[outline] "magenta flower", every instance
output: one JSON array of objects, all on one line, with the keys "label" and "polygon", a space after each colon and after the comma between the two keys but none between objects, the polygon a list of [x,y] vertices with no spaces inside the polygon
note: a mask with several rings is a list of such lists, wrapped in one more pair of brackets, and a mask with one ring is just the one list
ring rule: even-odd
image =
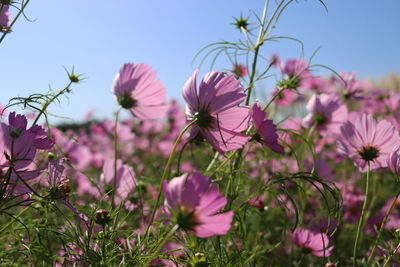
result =
[{"label": "magenta flower", "polygon": [[392,172],[398,176],[400,176],[400,143],[397,145],[396,145],[390,153],[388,158],[387,159],[387,163],[389,168]]},{"label": "magenta flower", "polygon": [[216,235],[226,235],[230,228],[234,211],[230,211],[219,214],[215,214],[226,205],[227,201],[225,197],[220,192],[215,184],[211,185],[210,179],[198,173],[194,173],[189,175],[185,174],[179,177],[174,178],[168,183],[164,180],[163,188],[165,196],[164,211],[167,217],[172,218],[173,222],[179,225],[182,230],[189,231],[194,231],[195,235],[199,237],[204,238]]},{"label": "magenta flower", "polygon": [[259,135],[255,138],[262,143],[266,145],[273,151],[280,154],[284,155],[284,149],[278,142],[278,136],[276,132],[276,126],[272,120],[266,119],[266,113],[262,110],[257,102],[253,105],[252,114],[252,118],[254,125]]},{"label": "magenta flower", "polygon": [[151,67],[146,64],[129,63],[123,65],[114,80],[112,87],[112,91],[115,95],[119,104],[125,109],[129,109],[133,116],[141,120],[162,118],[164,116],[168,108],[164,103],[166,99],[166,91],[160,80],[155,80],[157,74]]},{"label": "magenta flower", "polygon": [[247,129],[249,121],[249,111],[248,107],[242,106],[236,106],[246,98],[246,94],[244,93],[239,81],[235,79],[233,75],[227,76],[221,72],[211,71],[205,75],[200,84],[199,91],[197,95],[196,82],[198,71],[196,70],[192,76],[185,84],[183,90],[183,96],[187,104],[186,109],[187,120],[192,121],[196,119],[196,123],[191,129],[191,138],[195,137],[199,134],[204,138],[218,151],[223,154],[223,151],[231,151],[241,148],[248,140],[250,137],[240,132]]},{"label": "magenta flower", "polygon": [[[288,89],[283,89],[285,90],[280,91],[278,95],[275,97],[274,102],[275,102],[277,106],[284,107],[288,106],[289,105],[295,100],[296,96],[294,92]],[[278,89],[275,87],[271,94],[271,97],[275,96],[278,92]]]},{"label": "magenta flower", "polygon": [[9,6],[4,4],[1,4],[0,2],[0,11],[1,9],[0,16],[0,32],[6,31],[6,30],[9,26],[10,20],[11,22],[11,14],[8,9],[9,9]]},{"label": "magenta flower", "polygon": [[367,165],[369,162],[371,170],[387,167],[387,158],[393,147],[397,145],[400,141],[398,132],[392,124],[385,120],[381,120],[378,124],[371,114],[364,114],[355,119],[354,122],[348,121],[344,122],[340,129],[341,131],[342,137],[338,139],[338,152],[341,156],[351,158],[361,173],[367,171]]},{"label": "magenta flower", "polygon": [[9,194],[21,194],[29,192],[30,188],[26,187],[28,180],[30,184],[41,172],[41,170],[37,170],[33,163],[37,150],[44,150],[51,149],[54,143],[53,140],[49,139],[46,132],[41,126],[34,125],[27,130],[27,120],[25,116],[16,114],[14,111],[9,114],[9,124],[1,123],[0,128],[0,185],[2,188],[2,192],[8,186],[7,190]]},{"label": "magenta flower", "polygon": [[312,231],[305,229],[297,228],[294,232],[292,237],[292,241],[303,250],[304,253],[310,253],[314,256],[319,257],[329,257],[333,247],[329,247],[329,240],[328,236],[324,233],[313,233]]},{"label": "magenta flower", "polygon": [[324,136],[327,134],[340,134],[340,127],[343,122],[347,119],[347,108],[337,96],[332,94],[328,95],[328,94],[315,95],[315,93],[311,98],[307,104],[306,108],[310,113],[302,120],[302,125],[307,128],[311,128],[315,124],[315,130]]}]

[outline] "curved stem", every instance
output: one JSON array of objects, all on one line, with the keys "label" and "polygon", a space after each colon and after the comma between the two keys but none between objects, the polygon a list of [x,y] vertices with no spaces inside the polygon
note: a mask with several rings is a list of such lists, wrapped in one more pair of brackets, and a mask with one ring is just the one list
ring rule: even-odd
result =
[{"label": "curved stem", "polygon": [[361,217],[360,217],[358,226],[357,231],[356,238],[353,251],[353,267],[357,266],[357,251],[360,235],[361,229],[363,224],[366,207],[368,199],[369,187],[369,178],[370,168],[370,164],[368,161],[367,165],[367,169],[366,182],[365,196],[364,203],[362,208]]},{"label": "curved stem", "polygon": [[1,229],[0,230],[0,234],[10,227],[16,220],[26,212],[29,208],[29,206],[26,207],[26,208],[21,211],[18,215],[13,218],[13,220],[12,220]]},{"label": "curved stem", "polygon": [[162,177],[160,181],[158,194],[155,206],[154,207],[151,215],[150,220],[145,232],[144,239],[146,239],[150,228],[154,220],[154,217],[160,203],[161,196],[163,191],[162,190],[162,186],[163,182],[166,178],[168,172],[173,158],[178,145],[185,132],[193,125],[197,122],[197,120],[193,120],[187,125],[185,127],[180,134],[177,139],[172,150],[169,158],[164,170]]},{"label": "curved stem", "polygon": [[144,267],[148,267],[156,257],[161,250],[163,249],[167,242],[168,242],[178,229],[179,227],[179,225],[175,225],[168,233],[167,236],[163,239],[162,243],[158,246],[156,250],[150,257],[146,262],[144,265]]},{"label": "curved stem", "polygon": [[392,210],[395,205],[399,195],[400,195],[400,190],[396,195],[392,202],[390,207],[385,216],[381,225],[377,238],[376,238],[374,246],[370,255],[368,259],[367,265],[368,267],[375,253],[377,246],[379,242],[385,225]]},{"label": "curved stem", "polygon": [[65,88],[61,90],[48,101],[43,105],[43,107],[37,116],[32,124],[33,125],[35,125],[39,119],[41,115],[45,112],[48,106],[56,99],[66,91],[68,91],[70,86],[71,86],[72,82],[69,82],[69,83]]},{"label": "curved stem", "polygon": [[[112,199],[111,203],[112,207],[114,205],[115,193],[116,189],[117,171],[117,159],[118,155],[117,148],[117,129],[119,113],[120,113],[122,107],[120,105],[118,109],[116,112],[114,130],[114,175],[112,191]],[[106,188],[105,185],[104,183],[104,188]]]}]

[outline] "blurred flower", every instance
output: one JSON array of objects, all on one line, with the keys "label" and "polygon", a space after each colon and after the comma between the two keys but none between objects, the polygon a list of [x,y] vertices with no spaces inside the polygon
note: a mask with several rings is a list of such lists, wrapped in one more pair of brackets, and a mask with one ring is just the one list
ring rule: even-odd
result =
[{"label": "blurred flower", "polygon": [[141,120],[162,118],[164,116],[168,108],[164,103],[166,99],[166,91],[160,80],[155,80],[157,74],[151,67],[146,64],[129,63],[123,65],[115,78],[112,86],[112,90],[122,108],[129,109],[133,116]]},{"label": "blurred flower", "polygon": [[242,106],[236,106],[246,98],[246,94],[244,93],[239,81],[234,78],[233,75],[227,76],[221,72],[211,71],[205,75],[200,84],[199,91],[197,95],[196,81],[198,72],[197,69],[192,76],[185,84],[183,90],[183,96],[187,104],[186,109],[187,120],[192,121],[196,119],[196,123],[191,129],[191,138],[195,138],[199,134],[204,138],[218,151],[223,154],[223,151],[231,151],[241,148],[248,140],[250,137],[240,132],[247,129],[249,122],[249,111],[248,107]]},{"label": "blurred flower", "polygon": [[400,176],[400,143],[397,145],[396,145],[390,153],[388,158],[387,161],[388,166],[391,171],[398,176]]},{"label": "blurred flower", "polygon": [[329,247],[329,239],[325,233],[313,233],[312,231],[305,229],[297,228],[294,232],[292,237],[292,241],[298,246],[302,249],[303,253],[310,253],[314,256],[319,257],[329,257],[333,247]]},{"label": "blurred flower", "polygon": [[179,225],[182,230],[189,231],[194,231],[195,235],[199,237],[204,238],[216,235],[225,235],[231,227],[232,218],[234,212],[230,211],[220,214],[215,214],[226,205],[227,201],[225,197],[220,192],[215,184],[210,186],[211,182],[209,178],[195,172],[189,175],[185,174],[181,176],[174,178],[168,183],[164,180],[163,188],[165,196],[165,207],[164,211],[168,217],[172,217],[173,222]]},{"label": "blurred flower", "polygon": [[241,64],[237,63],[236,63],[231,70],[231,71],[235,76],[237,79],[241,78],[246,77],[248,73],[247,71],[247,67]]},{"label": "blurred flower", "polygon": [[366,88],[371,87],[366,82],[360,81],[357,78],[357,73],[353,72],[349,73],[341,72],[340,74],[341,78],[339,82],[343,88],[343,97],[346,99],[360,100],[364,98],[363,94]]},{"label": "blurred flower", "polygon": [[332,94],[326,94],[316,95],[314,94],[311,98],[307,104],[306,108],[310,113],[303,119],[302,124],[305,128],[310,128],[315,124],[315,130],[323,136],[327,134],[331,135],[334,134],[340,134],[340,127],[343,122],[347,119],[347,108],[337,96]]},{"label": "blurred flower", "polygon": [[278,89],[275,87],[271,94],[271,97],[277,95],[274,100],[277,106],[281,107],[285,107],[291,104],[295,99],[295,93],[292,91],[287,89],[281,90],[278,95]]},{"label": "blurred flower", "polygon": [[[8,27],[11,20],[11,14],[8,9],[9,9],[9,6],[4,4],[0,3],[0,11],[1,9],[0,16],[0,32],[5,32]],[[11,31],[10,29],[9,32]]]},{"label": "blurred flower", "polygon": [[283,63],[279,61],[282,74],[283,74],[283,79],[279,83],[279,88],[291,89],[295,89],[302,86],[306,79],[312,78],[312,75],[308,69],[308,64],[302,59],[290,59]]},{"label": "blurred flower", "polygon": [[397,145],[400,141],[398,132],[393,125],[385,120],[383,120],[378,123],[370,114],[363,114],[362,116],[358,116],[354,121],[345,121],[340,128],[342,136],[338,140],[338,153],[343,156],[352,159],[360,172],[365,172],[367,168],[367,163],[370,163],[370,170],[387,167],[387,158],[393,147]]},{"label": "blurred flower", "polygon": [[280,154],[284,155],[284,149],[278,142],[278,136],[276,132],[276,126],[272,120],[266,119],[266,113],[262,110],[257,102],[253,105],[252,114],[252,119],[256,129],[259,135],[255,140],[259,139],[262,143],[266,145],[273,151]]}]

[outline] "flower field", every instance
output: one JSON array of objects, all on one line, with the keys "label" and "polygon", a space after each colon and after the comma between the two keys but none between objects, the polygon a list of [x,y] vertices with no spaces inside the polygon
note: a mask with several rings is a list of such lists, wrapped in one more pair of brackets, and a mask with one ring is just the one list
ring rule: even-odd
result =
[{"label": "flower field", "polygon": [[[66,68],[66,87],[0,101],[0,266],[11,266],[340,266],[400,266],[400,82],[392,86],[358,78],[356,72],[338,72],[328,66],[314,63],[313,58],[290,58],[272,53],[266,54],[261,48],[284,37],[275,35],[274,30],[281,16],[293,0],[271,1],[266,0],[264,9],[235,19],[233,25],[237,30],[239,41],[219,41],[203,47],[194,57],[202,62],[212,62],[204,76],[198,69],[182,83],[182,101],[167,98],[167,91],[156,70],[149,63],[127,62],[118,69],[109,89],[114,96],[109,101],[118,105],[113,118],[95,120],[91,111],[78,123],[50,124],[48,108],[57,104],[62,105],[64,98],[83,87],[86,76]],[[10,35],[19,34],[12,26],[22,13],[29,1],[0,1],[0,48]],[[226,56],[232,64],[222,69],[213,69],[215,60]],[[262,88],[264,79],[274,80],[274,88]],[[318,75],[320,69],[329,70],[329,75]],[[261,91],[271,93],[263,100]],[[128,111],[129,117],[120,116],[123,110]],[[314,1],[325,8],[325,2]]]}]

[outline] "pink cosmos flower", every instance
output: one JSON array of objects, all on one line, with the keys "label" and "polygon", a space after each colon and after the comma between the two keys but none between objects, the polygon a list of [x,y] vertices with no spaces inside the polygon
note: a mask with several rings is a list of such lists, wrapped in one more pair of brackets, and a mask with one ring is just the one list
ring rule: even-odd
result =
[{"label": "pink cosmos flower", "polygon": [[[134,171],[132,167],[122,164],[122,161],[118,159],[117,164],[115,196],[115,205],[119,205],[121,202],[126,200],[131,192],[134,190],[136,184],[136,180]],[[103,173],[100,178],[99,186],[102,192],[106,194],[110,192],[112,189],[115,171],[114,173],[114,163],[115,165],[114,159],[107,159],[104,163],[103,169]]]},{"label": "pink cosmos flower", "polygon": [[398,176],[400,176],[400,143],[397,145],[396,145],[390,153],[388,158],[387,159],[387,163],[389,168],[392,172]]},{"label": "pink cosmos flower", "polygon": [[[282,90],[275,98],[274,102],[275,102],[277,106],[281,107],[285,107],[289,105],[295,100],[296,96],[294,92],[288,89],[284,89],[286,90]],[[278,92],[278,89],[275,87],[271,94],[271,97],[275,96]]]},{"label": "pink cosmos flower", "polygon": [[205,75],[200,84],[199,93],[197,93],[196,82],[198,71],[196,70],[192,76],[185,84],[183,90],[183,96],[187,104],[186,109],[186,114],[189,121],[197,120],[195,125],[191,129],[191,138],[195,137],[199,134],[204,138],[218,151],[224,155],[223,151],[232,151],[240,148],[247,142],[250,137],[240,132],[247,129],[249,121],[249,110],[246,106],[236,106],[243,102],[246,97],[241,86],[239,81],[235,79],[233,75],[227,76],[221,72],[211,71]]},{"label": "pink cosmos flower", "polygon": [[7,29],[11,20],[11,14],[8,9],[9,9],[9,6],[0,3],[0,10],[1,8],[0,17],[0,32],[6,31],[6,27]]},{"label": "pink cosmos flower", "polygon": [[329,239],[325,233],[313,233],[312,231],[305,229],[297,228],[294,232],[292,237],[292,241],[304,251],[304,253],[310,253],[314,256],[319,257],[329,257],[333,247],[329,247]]},{"label": "pink cosmos flower", "polygon": [[283,74],[283,79],[280,83],[279,81],[279,88],[295,89],[302,86],[305,80],[310,78],[313,76],[312,75],[308,69],[308,64],[302,59],[291,59],[284,62],[285,63],[280,62],[280,66],[282,74]]},{"label": "pink cosmos flower", "polygon": [[273,151],[280,154],[284,155],[284,149],[278,142],[278,136],[276,132],[276,126],[272,120],[266,119],[266,113],[262,110],[257,102],[253,105],[252,114],[252,119],[255,127],[257,131],[260,136],[255,139],[258,138],[261,142],[269,147]]},{"label": "pink cosmos flower", "polygon": [[123,65],[114,80],[112,87],[112,91],[115,95],[119,104],[125,109],[129,109],[133,116],[141,120],[162,118],[164,116],[168,108],[164,103],[166,99],[166,91],[160,80],[155,80],[157,74],[151,67],[146,64],[129,63]]},{"label": "pink cosmos flower", "polygon": [[226,205],[227,201],[225,197],[220,192],[215,184],[211,185],[210,179],[196,172],[189,175],[185,174],[181,176],[174,178],[168,183],[164,180],[163,188],[165,196],[164,211],[167,217],[172,219],[182,229],[186,231],[194,231],[195,235],[199,237],[204,238],[216,235],[226,235],[230,228],[234,211],[230,211],[220,214],[215,214]]},{"label": "pink cosmos flower", "polygon": [[319,77],[311,77],[313,78],[304,79],[304,80],[302,83],[302,88],[305,90],[309,90],[314,92],[318,94],[325,93],[332,93],[335,91],[335,87],[324,79]]},{"label": "pink cosmos flower", "polygon": [[302,124],[305,128],[310,128],[314,125],[316,126],[315,128],[321,135],[334,134],[340,134],[340,127],[343,122],[347,119],[347,108],[337,96],[332,94],[328,95],[328,94],[315,95],[315,93],[311,98],[307,104],[306,108],[310,113],[303,119]]},{"label": "pink cosmos flower", "polygon": [[2,194],[6,186],[9,194],[17,193],[18,194],[26,193],[30,191],[24,184],[28,181],[33,181],[42,171],[36,169],[33,163],[37,150],[46,150],[52,148],[54,143],[53,140],[49,139],[46,132],[41,126],[34,125],[27,130],[27,120],[25,116],[16,114],[14,111],[9,114],[9,124],[1,123],[0,128],[0,187],[2,187]]},{"label": "pink cosmos flower", "polygon": [[363,99],[363,92],[364,94],[366,88],[370,87],[370,85],[365,82],[357,80],[357,73],[353,72],[349,73],[341,72],[340,75],[342,79],[339,79],[339,82],[343,88],[343,95],[345,99],[350,99],[359,100]]},{"label": "pink cosmos flower", "polygon": [[340,128],[342,136],[338,140],[338,153],[343,156],[352,159],[360,172],[365,172],[367,169],[367,165],[369,162],[371,170],[387,167],[387,158],[393,147],[397,145],[400,141],[398,132],[392,124],[385,120],[381,120],[378,124],[371,114],[363,114],[362,116],[358,116],[353,122],[349,121],[344,122]]}]

